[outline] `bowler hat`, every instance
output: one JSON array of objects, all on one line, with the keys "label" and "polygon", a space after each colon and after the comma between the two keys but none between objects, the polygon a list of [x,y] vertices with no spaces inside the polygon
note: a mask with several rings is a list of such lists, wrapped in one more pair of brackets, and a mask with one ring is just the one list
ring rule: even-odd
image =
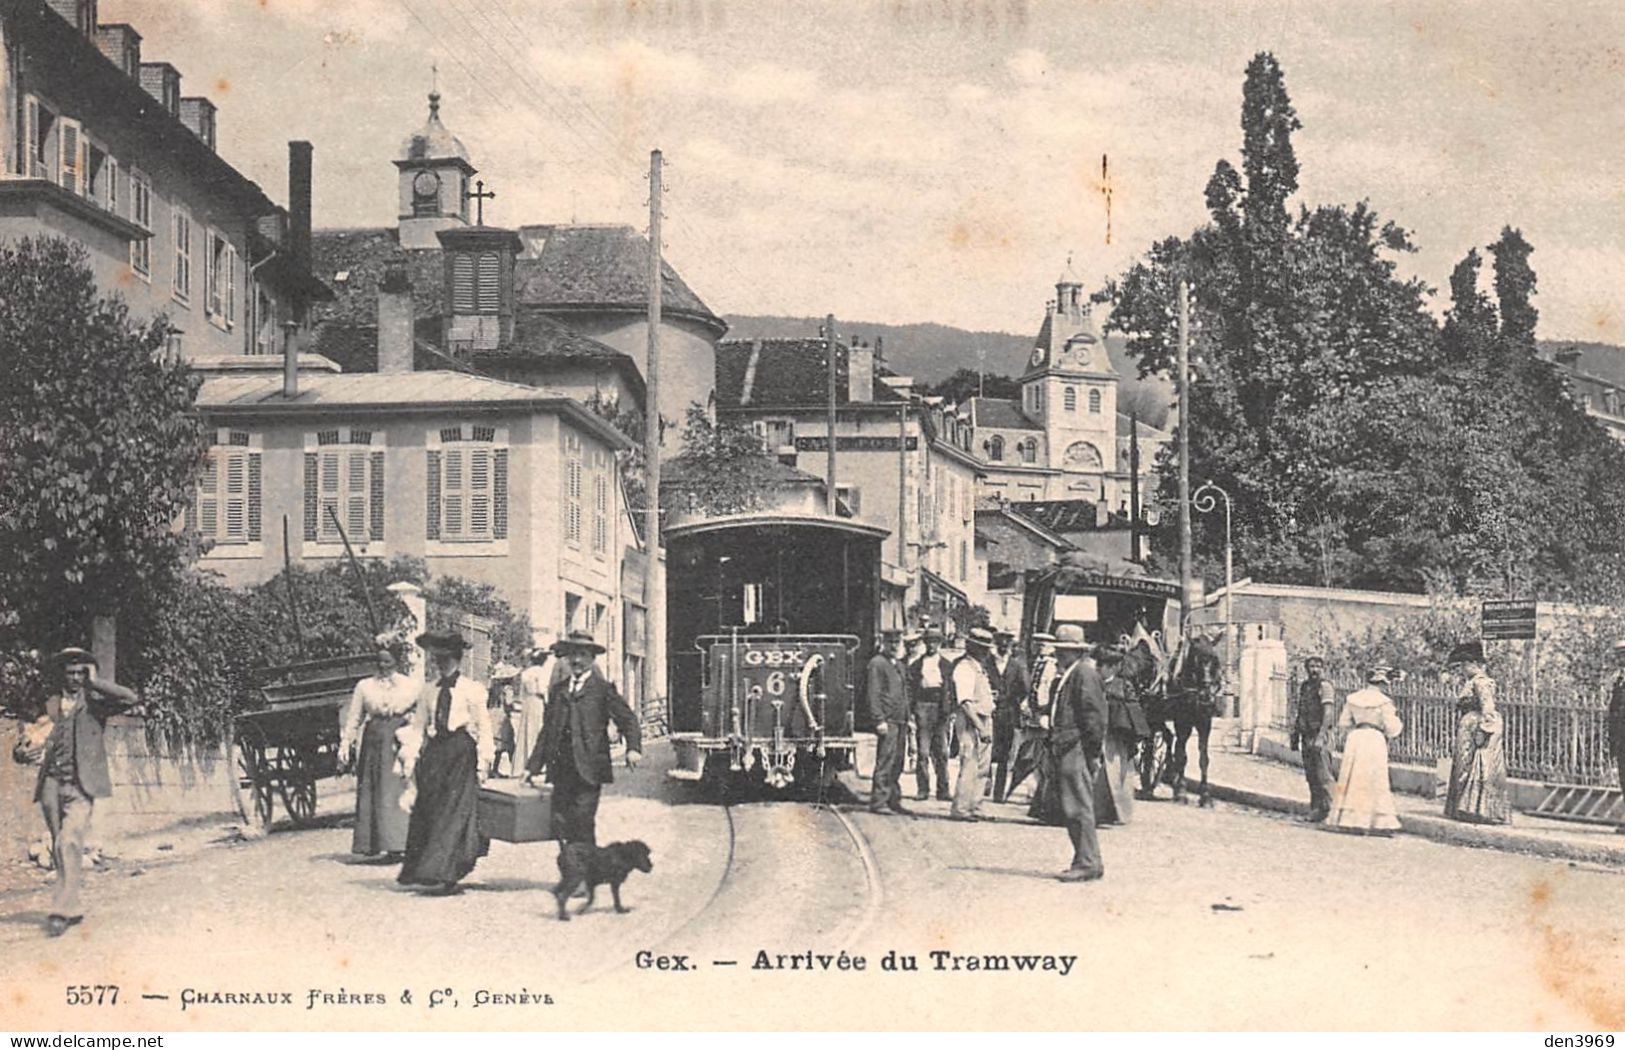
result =
[{"label": "bowler hat", "polygon": [[1056,649],[1081,651],[1091,649],[1092,645],[1086,640],[1084,630],[1080,625],[1067,623],[1061,625],[1056,628],[1053,644]]},{"label": "bowler hat", "polygon": [[1485,660],[1483,644],[1479,641],[1459,643],[1450,652],[1447,663],[1452,665],[1469,662],[1483,664]]},{"label": "bowler hat", "polygon": [[99,663],[93,653],[85,649],[77,647],[68,647],[56,654],[56,661],[65,666],[87,664],[94,665],[99,667]]},{"label": "bowler hat", "polygon": [[416,644],[425,650],[434,651],[453,652],[460,654],[469,648],[469,644],[461,635],[454,631],[446,630],[444,631],[431,631],[420,634],[416,639]]},{"label": "bowler hat", "polygon": [[586,651],[597,654],[605,653],[606,649],[597,643],[590,632],[578,629],[570,632],[566,637],[555,642],[552,648],[555,653],[563,655],[573,651]]}]

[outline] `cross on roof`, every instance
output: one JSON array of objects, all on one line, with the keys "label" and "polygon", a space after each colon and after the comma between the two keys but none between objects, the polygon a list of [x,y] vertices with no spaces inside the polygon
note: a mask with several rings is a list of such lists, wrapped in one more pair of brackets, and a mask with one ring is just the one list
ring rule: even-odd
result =
[{"label": "cross on roof", "polygon": [[476,225],[483,226],[483,203],[485,199],[494,199],[496,195],[493,191],[485,191],[483,180],[478,180],[474,191],[465,191],[465,199],[475,200],[477,209]]}]

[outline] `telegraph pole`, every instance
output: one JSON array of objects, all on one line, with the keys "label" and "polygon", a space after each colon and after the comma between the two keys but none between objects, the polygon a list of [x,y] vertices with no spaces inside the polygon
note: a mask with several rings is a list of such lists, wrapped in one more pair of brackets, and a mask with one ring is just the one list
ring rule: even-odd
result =
[{"label": "telegraph pole", "polygon": [[645,451],[646,467],[646,532],[647,542],[646,606],[648,681],[653,697],[645,697],[645,701],[669,695],[665,661],[665,597],[661,567],[661,528],[660,509],[661,451],[663,422],[659,398],[659,337],[662,314],[662,153],[655,149],[650,156],[649,276],[646,369]]},{"label": "telegraph pole", "polygon": [[1190,388],[1189,349],[1189,290],[1187,281],[1181,279],[1178,285],[1178,317],[1179,423],[1178,446],[1179,468],[1178,482],[1179,504],[1181,603],[1181,633],[1187,628],[1192,611],[1194,586],[1193,571],[1189,444],[1189,438],[1192,418]]},{"label": "telegraph pole", "polygon": [[1140,525],[1141,512],[1140,495],[1140,460],[1137,436],[1138,426],[1138,417],[1136,411],[1130,413],[1130,467],[1131,479],[1130,496],[1131,562],[1139,564],[1141,560],[1140,551],[1141,544]]},{"label": "telegraph pole", "polygon": [[827,470],[826,510],[831,517],[837,514],[836,484],[836,428],[837,424],[836,353],[838,342],[833,314],[826,316],[825,331],[825,342],[827,358]]}]

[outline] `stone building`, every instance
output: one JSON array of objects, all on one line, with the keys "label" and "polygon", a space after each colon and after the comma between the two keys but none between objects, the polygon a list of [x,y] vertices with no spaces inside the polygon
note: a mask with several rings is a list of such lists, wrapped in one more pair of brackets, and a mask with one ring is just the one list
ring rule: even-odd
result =
[{"label": "stone building", "polygon": [[143,55],[141,34],[131,25],[99,23],[95,0],[5,0],[0,12],[0,241],[33,236],[63,236],[84,245],[99,288],[122,295],[137,318],[169,317],[170,351],[199,367],[281,350],[288,323],[300,321],[307,303],[330,295],[309,270],[311,151],[307,143],[290,143],[289,208],[283,209],[217,152],[219,113],[208,97],[183,94],[181,73],[173,65]]},{"label": "stone building", "polygon": [[1141,466],[1140,484],[1143,500],[1154,488],[1151,468],[1170,434],[1118,412],[1117,399],[1120,378],[1093,319],[1091,305],[1070,265],[1057,283],[1055,300],[1047,304],[1045,316],[1020,379],[1021,397],[1012,399],[972,397],[963,406],[971,428],[971,448],[986,473],[979,492],[1018,503],[1034,500],[1081,500],[1114,508],[1129,502],[1131,444],[1137,436]]}]

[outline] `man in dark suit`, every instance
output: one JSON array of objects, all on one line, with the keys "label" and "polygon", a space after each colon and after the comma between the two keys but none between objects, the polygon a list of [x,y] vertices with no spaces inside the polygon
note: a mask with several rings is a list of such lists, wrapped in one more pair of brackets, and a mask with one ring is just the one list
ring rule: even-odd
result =
[{"label": "man in dark suit", "polygon": [[545,769],[553,791],[551,802],[552,829],[562,848],[573,842],[596,847],[596,817],[602,786],[613,781],[608,725],[613,720],[626,742],[626,767],[633,770],[641,759],[641,733],[638,720],[613,685],[598,672],[593,659],[605,651],[586,631],[573,631],[553,647],[570,672],[552,683],[540,740],[527,763],[528,779],[533,780]]},{"label": "man in dark suit", "polygon": [[79,898],[82,885],[82,857],[93,814],[94,800],[112,795],[104,738],[107,718],[139,701],[132,690],[97,677],[98,663],[91,653],[77,647],[58,653],[64,689],[46,701],[46,714],[53,726],[44,745],[34,799],[39,804],[52,837],[52,856],[58,880],[46,928],[48,935],[55,938],[83,919]]},{"label": "man in dark suit", "polygon": [[992,748],[993,782],[992,794],[995,802],[1004,802],[1006,793],[1007,776],[1022,704],[1029,698],[1031,683],[1026,661],[1019,652],[1012,652],[1014,634],[1007,630],[997,630],[995,634],[994,652],[991,659],[993,684],[996,694],[996,706],[994,716],[994,736]]},{"label": "man in dark suit", "polygon": [[900,783],[905,757],[905,737],[909,728],[910,714],[902,667],[898,655],[901,631],[894,629],[882,631],[882,644],[869,662],[866,678],[866,697],[877,736],[877,748],[869,808],[871,812],[909,814],[909,810],[903,806]]},{"label": "man in dark suit", "polygon": [[1099,671],[1081,658],[1090,647],[1080,626],[1064,623],[1056,629],[1054,645],[1060,676],[1048,744],[1057,767],[1063,817],[1075,852],[1070,867],[1057,877],[1066,882],[1092,881],[1103,877],[1103,866],[1096,832],[1093,789],[1095,777],[1099,776],[1109,708]]}]

